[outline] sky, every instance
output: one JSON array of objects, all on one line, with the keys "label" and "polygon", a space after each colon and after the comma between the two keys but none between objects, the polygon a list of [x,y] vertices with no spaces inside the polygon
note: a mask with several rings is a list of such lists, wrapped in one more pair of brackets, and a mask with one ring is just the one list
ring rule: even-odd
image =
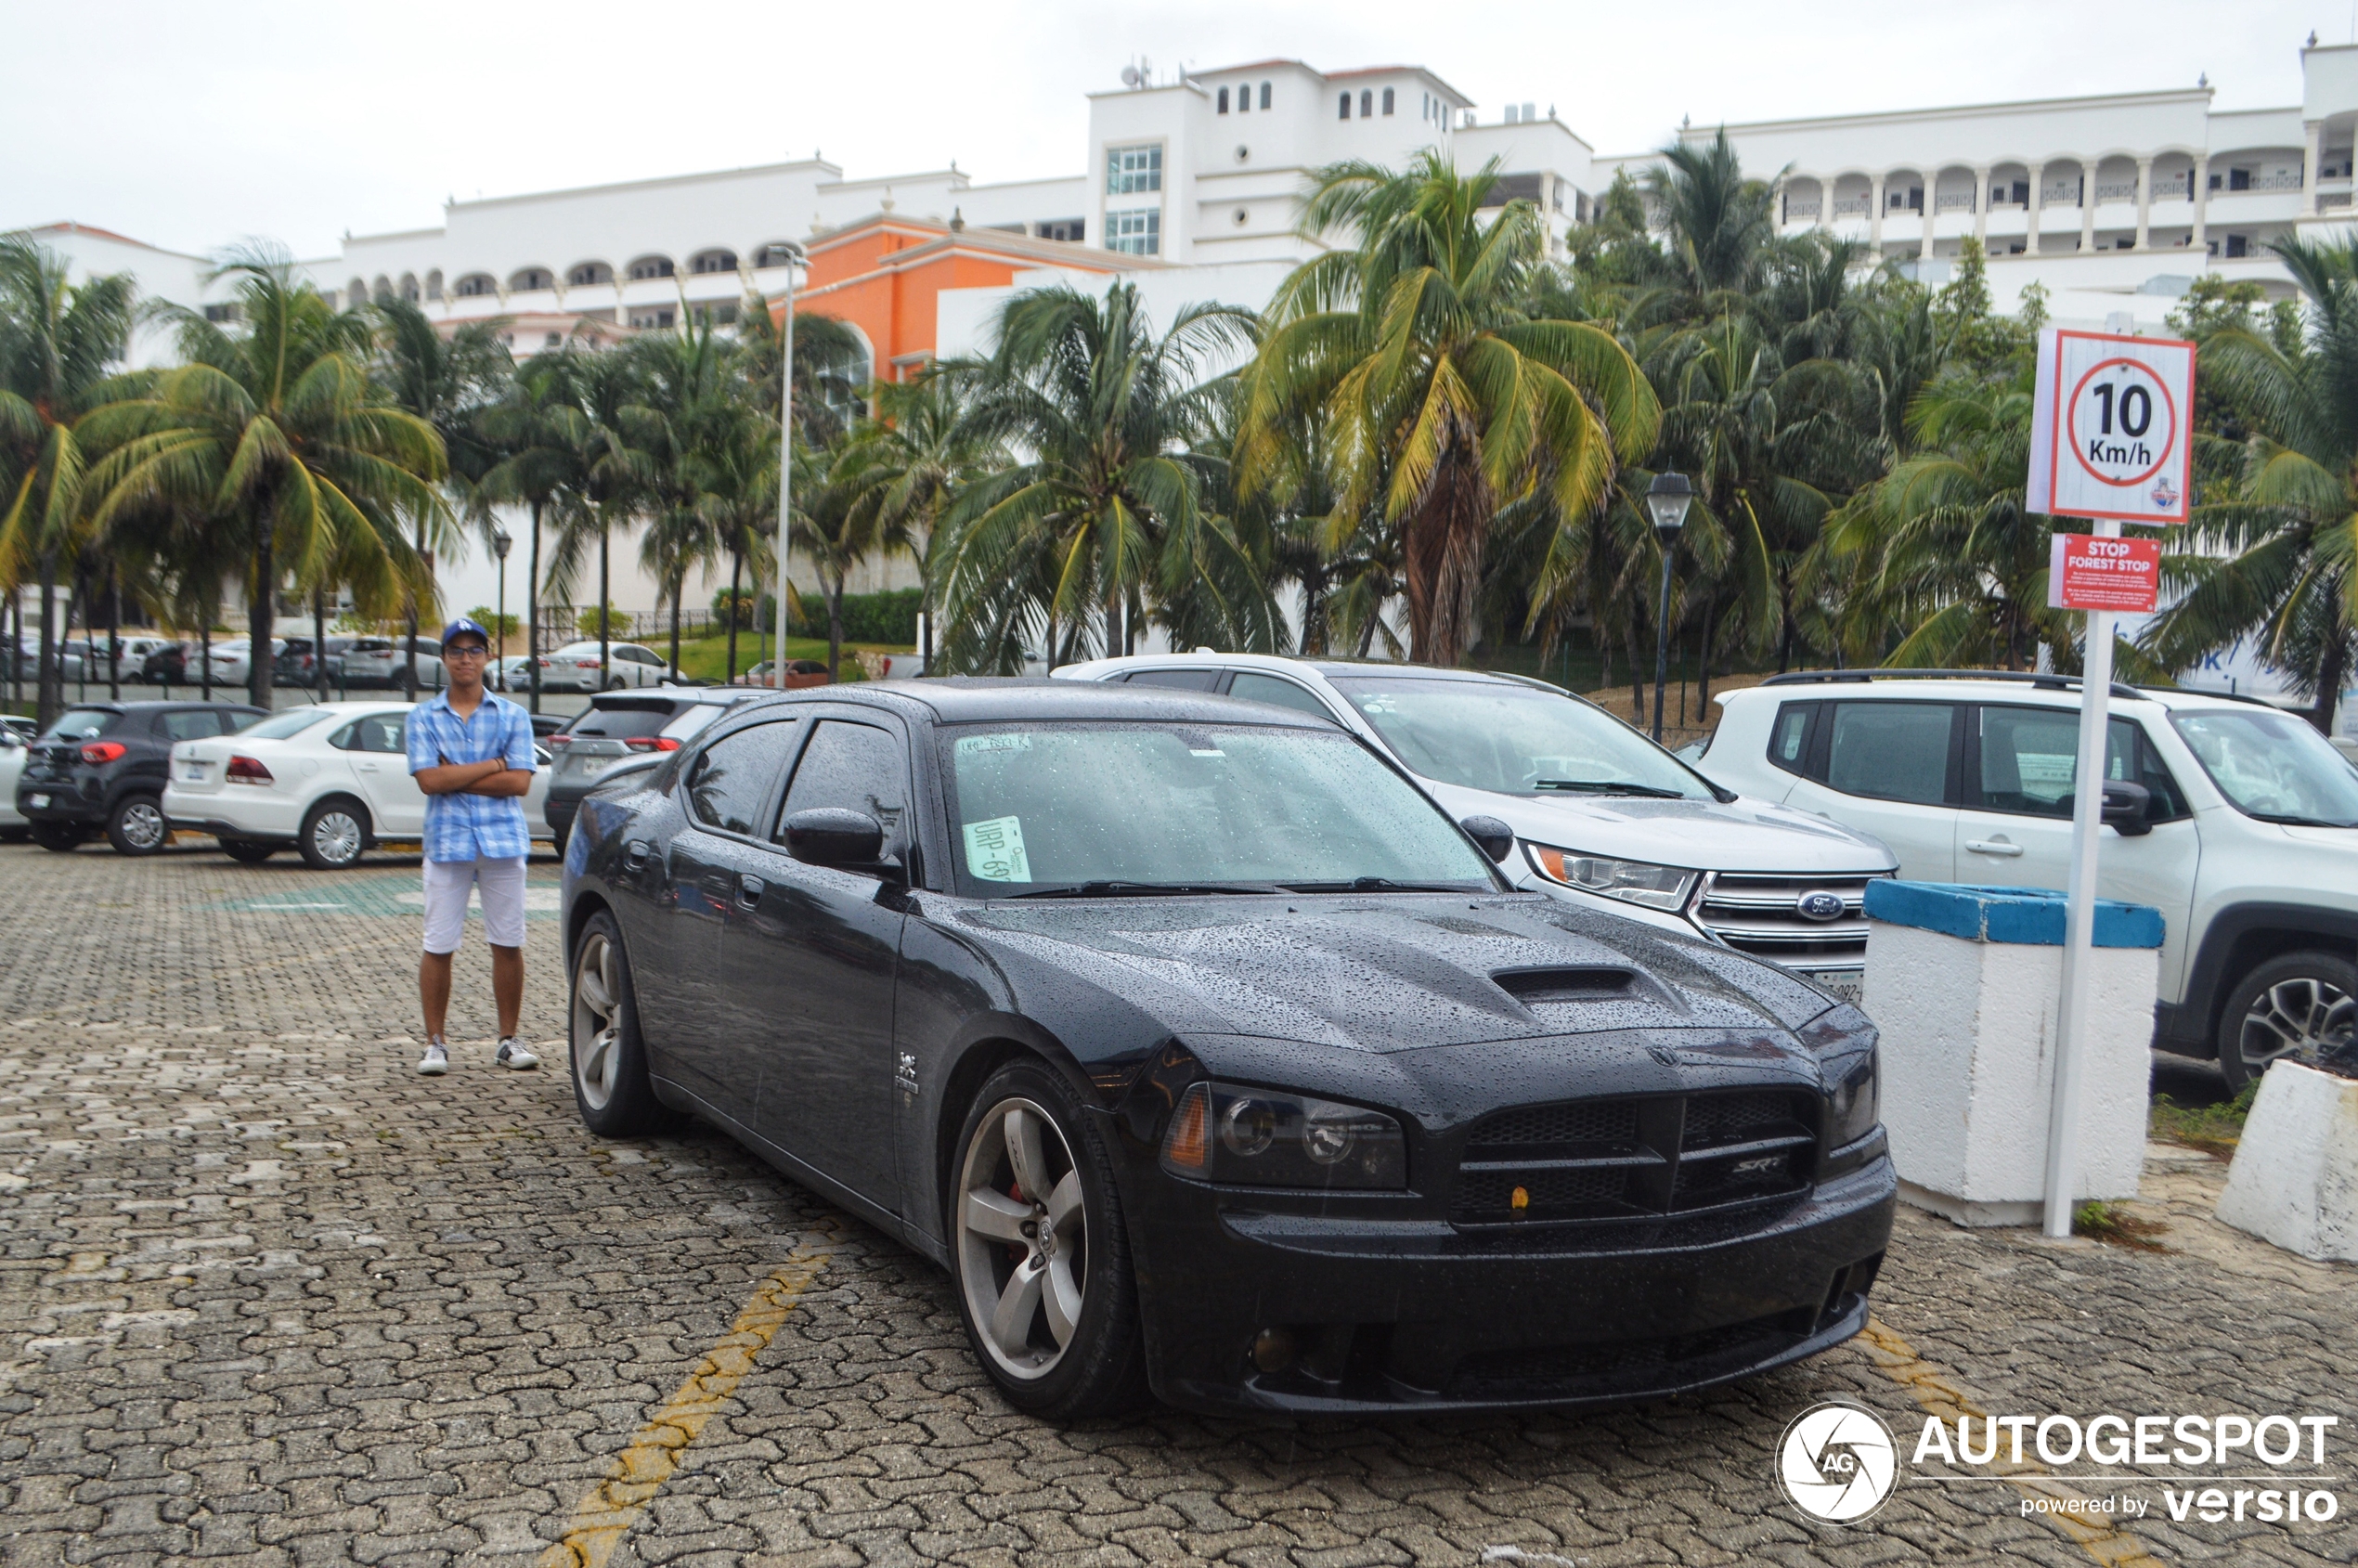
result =
[{"label": "sky", "polygon": [[2352,0],[2147,0],[2141,5],[2005,0],[1956,7],[1825,0],[1796,6],[1506,0],[1436,6],[1428,0],[1198,0],[1186,5],[1105,5],[1050,0],[998,8],[912,0],[894,5],[639,4],[417,0],[395,6],[127,0],[96,6],[0,0],[0,26],[13,67],[0,99],[0,229],[70,219],[198,254],[249,238],[277,240],[305,258],[333,253],[340,236],[438,226],[444,201],[774,162],[821,153],[854,178],[956,163],[980,181],[1068,175],[1082,167],[1088,92],[1118,90],[1123,64],[1144,58],[1157,77],[1271,57],[1298,58],[1319,69],[1420,63],[1474,99],[1486,123],[1509,101],[1549,106],[1602,154],[1659,147],[1679,124],[2193,86],[2207,71],[2222,110],[2297,103],[2301,40],[2350,43],[2358,25]]}]

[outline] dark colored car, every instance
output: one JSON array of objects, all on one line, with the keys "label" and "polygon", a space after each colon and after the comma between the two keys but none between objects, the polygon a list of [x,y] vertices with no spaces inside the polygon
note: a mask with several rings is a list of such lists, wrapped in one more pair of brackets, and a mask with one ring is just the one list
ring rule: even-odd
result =
[{"label": "dark colored car", "polygon": [[1863,1015],[1788,972],[1734,951],[1509,888],[1492,865],[1512,835],[1492,819],[1458,823],[1361,740],[1310,717],[1206,695],[1042,681],[932,681],[767,696],[732,712],[675,755],[625,770],[583,798],[565,867],[571,1058],[578,1111],[601,1136],[645,1126],[666,1108],[707,1118],[775,1165],[947,1266],[976,1357],[1014,1405],[1061,1420],[1121,1406],[1144,1387],[1187,1408],[1333,1413],[1591,1406],[1709,1386],[1814,1354],[1859,1331],[1891,1226],[1897,1182],[1876,1116],[1876,1033]]},{"label": "dark colored car", "polygon": [[169,644],[149,654],[143,662],[139,677],[144,683],[169,686],[187,683],[189,661],[198,654],[196,646],[185,641]]},{"label": "dark colored car", "polygon": [[16,791],[16,810],[28,820],[32,839],[45,849],[67,852],[101,830],[119,853],[143,856],[162,849],[170,836],[160,801],[168,777],[170,747],[177,742],[235,732],[266,716],[264,710],[241,705],[148,701],[81,704],[69,708],[32,745]]},{"label": "dark colored car", "polygon": [[[302,689],[315,689],[320,681],[319,656],[315,654],[314,639],[307,637],[289,638],[274,662],[274,685]],[[331,690],[342,685],[343,654],[359,640],[354,637],[331,635],[325,640],[326,681]]]},{"label": "dark colored car", "polygon": [[562,853],[580,799],[610,768],[631,758],[676,751],[730,706],[759,694],[741,689],[666,689],[664,693],[615,693],[593,695],[586,708],[544,738],[554,760],[543,814]]}]

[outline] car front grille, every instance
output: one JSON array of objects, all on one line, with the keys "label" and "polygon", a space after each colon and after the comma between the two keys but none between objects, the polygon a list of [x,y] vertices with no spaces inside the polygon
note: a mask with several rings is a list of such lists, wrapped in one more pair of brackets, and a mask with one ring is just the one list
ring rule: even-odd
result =
[{"label": "car front grille", "polygon": [[[1857,874],[1820,875],[1717,872],[1708,875],[1691,913],[1704,931],[1737,950],[1793,966],[1855,966],[1863,962],[1868,927],[1863,907],[1868,875]],[[1813,918],[1802,912],[1805,901],[1815,893],[1829,893],[1841,900],[1841,913],[1830,919]]]},{"label": "car front grille", "polygon": [[1451,1220],[1459,1226],[1486,1227],[1670,1215],[1788,1197],[1807,1189],[1816,1164],[1819,1097],[1802,1090],[1744,1090],[1639,1098],[1583,1100],[1497,1111],[1477,1122],[1467,1137],[1452,1193]]}]

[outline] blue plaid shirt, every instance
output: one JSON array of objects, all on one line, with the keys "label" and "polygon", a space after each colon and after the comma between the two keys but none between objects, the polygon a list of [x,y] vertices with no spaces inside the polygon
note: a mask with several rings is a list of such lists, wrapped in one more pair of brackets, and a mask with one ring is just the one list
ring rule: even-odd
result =
[{"label": "blue plaid shirt", "polygon": [[[463,720],[449,707],[447,691],[412,707],[406,727],[408,762],[412,775],[443,763],[464,764],[501,758],[510,770],[533,771],[536,766],[531,721],[524,707],[486,692],[472,717]],[[525,857],[530,852],[529,834],[522,799],[460,793],[428,796],[424,822],[425,859],[439,863]]]}]

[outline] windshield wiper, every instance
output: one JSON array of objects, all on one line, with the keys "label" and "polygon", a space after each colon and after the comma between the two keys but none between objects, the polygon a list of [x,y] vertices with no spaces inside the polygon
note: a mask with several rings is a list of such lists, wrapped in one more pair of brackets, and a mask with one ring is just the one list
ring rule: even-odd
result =
[{"label": "windshield wiper", "polygon": [[1403,882],[1381,876],[1364,875],[1348,880],[1302,882],[1280,885],[1288,891],[1301,893],[1359,892],[1371,891],[1439,892],[1489,891],[1478,884],[1467,882]]},{"label": "windshield wiper", "polygon": [[1596,781],[1539,779],[1531,786],[1535,790],[1549,790],[1680,799],[1689,797],[1684,791],[1648,784],[1633,781]]},{"label": "windshield wiper", "polygon": [[1001,895],[1018,899],[1120,897],[1144,895],[1212,895],[1243,894],[1270,895],[1279,890],[1272,884],[1185,883],[1156,883],[1113,879],[1105,879]]}]

